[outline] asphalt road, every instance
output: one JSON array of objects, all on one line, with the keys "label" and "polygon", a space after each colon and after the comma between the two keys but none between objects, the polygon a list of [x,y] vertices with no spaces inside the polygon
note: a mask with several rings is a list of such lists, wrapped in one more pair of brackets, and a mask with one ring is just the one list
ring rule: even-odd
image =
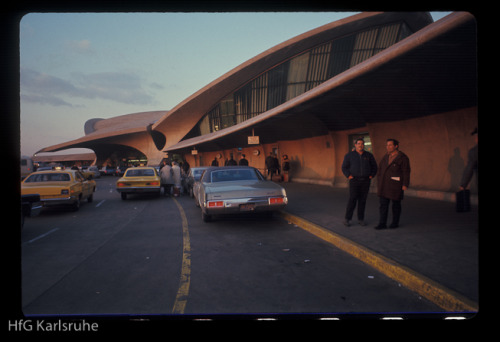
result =
[{"label": "asphalt road", "polygon": [[187,196],[175,198],[152,196],[130,196],[124,202],[114,189],[117,177],[108,177],[97,179],[98,187],[92,203],[82,203],[80,210],[76,212],[63,209],[51,209],[34,218],[27,218],[22,233],[22,310],[27,315],[107,314],[118,315],[190,315],[249,314],[253,315],[280,314],[311,314],[422,313],[443,312],[440,308],[356,259],[277,216],[235,216],[221,218],[209,223],[204,223],[193,199]]}]

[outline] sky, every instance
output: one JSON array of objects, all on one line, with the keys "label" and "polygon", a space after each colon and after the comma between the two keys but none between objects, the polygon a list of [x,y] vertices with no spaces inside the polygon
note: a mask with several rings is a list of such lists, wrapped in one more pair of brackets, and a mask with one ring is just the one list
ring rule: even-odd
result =
[{"label": "sky", "polygon": [[[20,135],[21,155],[31,156],[42,148],[76,139],[84,135],[84,123],[93,118],[108,118],[133,113],[170,109],[209,83],[251,58],[278,44],[305,32],[331,22],[356,14],[352,12],[245,12],[241,13],[28,13],[19,22],[20,80]],[[438,20],[450,12],[431,12],[434,20]],[[84,149],[71,149],[62,153],[92,152]]]}]

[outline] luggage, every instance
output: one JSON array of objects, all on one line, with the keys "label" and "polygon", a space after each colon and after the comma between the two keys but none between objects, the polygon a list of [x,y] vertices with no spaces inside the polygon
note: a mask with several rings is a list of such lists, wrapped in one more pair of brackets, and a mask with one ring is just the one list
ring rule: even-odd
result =
[{"label": "luggage", "polygon": [[173,196],[176,197],[180,196],[180,188],[176,186],[174,186],[173,189]]},{"label": "luggage", "polygon": [[470,190],[462,190],[457,192],[456,193],[456,211],[459,212],[466,212],[470,211]]}]

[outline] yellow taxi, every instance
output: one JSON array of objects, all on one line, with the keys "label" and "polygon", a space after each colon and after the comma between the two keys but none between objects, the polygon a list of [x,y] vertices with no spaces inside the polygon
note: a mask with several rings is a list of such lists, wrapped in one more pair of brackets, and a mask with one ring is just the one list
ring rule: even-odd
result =
[{"label": "yellow taxi", "polygon": [[132,167],[134,168],[129,168],[125,171],[124,176],[119,179],[116,184],[116,190],[120,193],[123,200],[126,200],[128,194],[141,193],[156,193],[159,195],[161,192],[161,179],[154,167]]},{"label": "yellow taxi", "polygon": [[44,207],[57,206],[71,206],[75,211],[79,209],[81,201],[86,199],[89,203],[93,201],[93,194],[96,189],[96,183],[92,178],[92,173],[83,173],[78,170],[66,170],[57,170],[39,171],[32,173],[21,182],[21,195],[37,194],[40,195],[40,200]]}]

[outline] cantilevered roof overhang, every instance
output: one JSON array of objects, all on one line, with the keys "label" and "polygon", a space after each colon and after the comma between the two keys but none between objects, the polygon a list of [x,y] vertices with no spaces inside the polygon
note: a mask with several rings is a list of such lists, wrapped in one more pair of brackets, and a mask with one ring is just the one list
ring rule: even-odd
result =
[{"label": "cantilevered roof overhang", "polygon": [[52,152],[72,148],[88,148],[94,150],[103,144],[114,144],[116,139],[139,133],[144,133],[150,131],[152,125],[168,111],[152,111],[150,112],[145,112],[129,114],[106,119],[94,119],[88,120],[85,126],[86,135],[77,139],[44,148],[35,153],[48,152]]},{"label": "cantilevered roof overhang", "polygon": [[[198,137],[187,139],[166,147],[166,151],[186,151],[195,147],[200,150],[216,150],[226,148],[247,146],[247,138],[253,132],[260,137],[260,143],[274,142],[280,140],[291,140],[326,133],[330,130],[340,130],[362,127],[368,123],[400,120],[439,113],[467,107],[477,106],[477,92],[476,25],[474,17],[470,13],[457,12],[423,28],[419,31],[365,61],[327,81],[315,88],[285,103],[240,124]],[[157,128],[162,123],[168,120],[157,123]]]},{"label": "cantilevered roof overhang", "polygon": [[180,103],[154,124],[152,129],[163,133],[166,138],[165,150],[170,150],[173,145],[179,143],[199,120],[222,99],[256,77],[280,63],[316,46],[331,40],[376,26],[392,22],[405,21],[412,31],[417,31],[433,22],[429,12],[365,12],[347,18],[330,23],[302,34],[275,46],[252,58],[218,78]]}]

